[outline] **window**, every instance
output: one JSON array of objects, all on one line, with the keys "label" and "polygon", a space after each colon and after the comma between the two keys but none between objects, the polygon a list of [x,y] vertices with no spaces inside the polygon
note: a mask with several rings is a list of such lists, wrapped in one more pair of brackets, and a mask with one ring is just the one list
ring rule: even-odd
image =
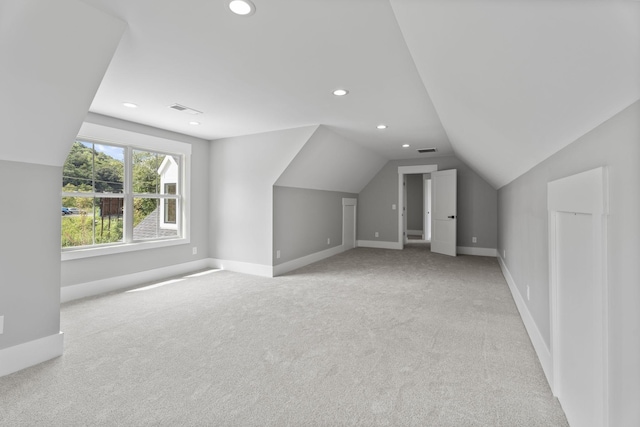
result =
[{"label": "window", "polygon": [[62,215],[61,246],[65,252],[120,246],[131,246],[137,243],[159,242],[186,237],[182,225],[185,205],[183,175],[184,157],[183,153],[171,153],[130,146],[103,143],[79,138],[73,145],[63,168],[62,193]]},{"label": "window", "polygon": [[[165,199],[164,212],[164,216],[163,216],[165,224],[176,224],[176,201],[173,199]],[[164,190],[165,194],[176,194],[176,183],[166,183],[164,186]]]}]

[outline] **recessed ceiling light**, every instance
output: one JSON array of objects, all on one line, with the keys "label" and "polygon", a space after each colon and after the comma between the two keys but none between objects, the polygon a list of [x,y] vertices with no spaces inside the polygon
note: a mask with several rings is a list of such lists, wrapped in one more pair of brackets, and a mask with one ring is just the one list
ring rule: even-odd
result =
[{"label": "recessed ceiling light", "polygon": [[344,89],[337,89],[333,91],[333,94],[336,96],[344,96],[348,94],[349,92],[348,90]]},{"label": "recessed ceiling light", "polygon": [[249,0],[233,0],[229,2],[229,7],[232,12],[238,15],[245,16],[252,15],[255,11],[255,5]]},{"label": "recessed ceiling light", "polygon": [[387,125],[383,124],[379,124],[378,126],[377,124],[377,129],[382,130],[386,129],[387,127]]},{"label": "recessed ceiling light", "polygon": [[192,125],[200,125],[200,122],[194,121],[190,121],[189,124]]},{"label": "recessed ceiling light", "polygon": [[411,146],[408,144],[403,144],[402,147],[404,148],[408,148]]},{"label": "recessed ceiling light", "polygon": [[138,106],[139,105],[129,102],[124,102],[122,105],[128,108],[137,108]]}]

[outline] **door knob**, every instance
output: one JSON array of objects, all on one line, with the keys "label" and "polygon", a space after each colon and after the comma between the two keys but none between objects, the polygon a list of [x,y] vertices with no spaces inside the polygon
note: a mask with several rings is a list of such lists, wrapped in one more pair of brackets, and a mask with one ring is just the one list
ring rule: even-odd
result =
[{"label": "door knob", "polygon": [[455,219],[455,216],[453,215],[447,217],[450,219]]}]

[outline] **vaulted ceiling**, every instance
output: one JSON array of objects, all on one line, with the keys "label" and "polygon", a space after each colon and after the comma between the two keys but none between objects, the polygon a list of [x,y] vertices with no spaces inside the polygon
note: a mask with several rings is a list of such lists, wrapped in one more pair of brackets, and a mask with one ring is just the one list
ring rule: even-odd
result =
[{"label": "vaulted ceiling", "polygon": [[[386,159],[429,157],[416,152],[417,148],[436,147],[438,155],[457,155],[498,189],[640,98],[640,2],[457,0],[254,0],[256,11],[252,16],[236,16],[228,10],[228,0],[82,0],[128,23],[128,27],[91,106],[91,111],[203,138],[208,140],[320,124],[354,143],[367,147]],[[174,102],[203,112],[196,117],[167,108]],[[338,87],[348,89],[349,95],[337,98],[331,92]],[[134,102],[139,108],[125,108],[123,102]],[[386,124],[388,129],[378,130],[377,124]]]}]

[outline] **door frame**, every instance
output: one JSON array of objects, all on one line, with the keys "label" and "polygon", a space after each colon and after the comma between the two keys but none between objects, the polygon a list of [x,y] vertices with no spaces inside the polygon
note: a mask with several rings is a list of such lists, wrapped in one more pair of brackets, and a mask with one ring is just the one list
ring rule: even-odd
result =
[{"label": "door frame", "polygon": [[413,174],[423,174],[438,171],[438,165],[434,164],[428,164],[424,165],[404,166],[398,166],[398,207],[397,211],[398,215],[398,248],[403,250],[404,246],[403,214],[405,204],[403,190],[404,175]]},{"label": "door frame", "polygon": [[423,240],[430,242],[431,240],[431,179],[429,173],[429,178],[427,178],[427,174],[423,174],[423,199],[424,203],[423,212]]},{"label": "door frame", "polygon": [[354,206],[353,231],[354,235],[353,236],[354,248],[357,247],[357,198],[342,198],[342,245],[344,248],[345,244],[344,238],[345,232],[345,224],[346,220],[345,215],[345,206]]},{"label": "door frame", "polygon": [[602,334],[601,338],[602,348],[602,419],[599,424],[605,427],[610,425],[609,403],[610,399],[609,378],[609,323],[607,253],[608,179],[608,171],[604,166],[547,183],[547,191],[549,246],[549,275],[551,319],[551,351],[552,367],[551,384],[553,395],[561,398],[562,393],[560,382],[560,354],[563,344],[560,339],[559,312],[559,296],[557,240],[557,221],[558,213],[562,212],[590,214],[592,218],[593,242],[593,264],[595,285],[600,289],[600,298],[602,321]]}]

